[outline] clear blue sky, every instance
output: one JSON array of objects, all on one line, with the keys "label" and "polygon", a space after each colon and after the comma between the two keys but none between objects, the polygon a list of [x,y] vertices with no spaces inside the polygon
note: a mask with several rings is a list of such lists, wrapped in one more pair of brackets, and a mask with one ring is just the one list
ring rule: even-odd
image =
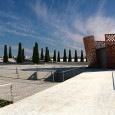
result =
[{"label": "clear blue sky", "polygon": [[61,55],[63,55],[63,49],[66,48],[67,50],[71,49],[74,57],[74,52],[75,48],[79,52],[83,49],[84,51],[83,42],[83,37],[89,35],[95,35],[96,39],[99,40],[104,40],[104,34],[107,33],[115,33],[115,0],[0,0],[0,56],[4,55],[3,54],[3,48],[6,43],[8,46],[12,46],[12,49],[13,55],[17,55],[17,46],[20,41],[25,49],[26,55],[32,55],[32,50],[35,42],[38,42],[39,46],[39,48],[44,48],[44,50],[47,45],[49,48],[52,54],[54,49],[61,52]]}]

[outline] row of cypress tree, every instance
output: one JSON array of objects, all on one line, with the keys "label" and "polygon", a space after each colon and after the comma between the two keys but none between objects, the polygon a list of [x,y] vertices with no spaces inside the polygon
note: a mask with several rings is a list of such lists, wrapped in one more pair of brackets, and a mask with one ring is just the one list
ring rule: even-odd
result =
[{"label": "row of cypress tree", "polygon": [[[43,48],[41,48],[41,59],[45,61],[45,62],[49,62],[50,61],[49,50],[47,46],[46,48],[45,59],[43,53]],[[67,58],[68,59],[68,62],[71,62],[72,61],[71,50],[69,50],[69,53],[68,58],[66,55],[66,49],[64,49],[64,51],[63,62],[67,62]],[[60,62],[60,53],[58,50],[58,54],[56,57],[56,50],[54,50],[53,61],[53,62],[57,62],[55,61]],[[77,50],[75,50],[74,62],[78,62]],[[81,56],[80,59],[82,63],[84,61],[83,50],[81,50]]]},{"label": "row of cypress tree", "polygon": [[[45,58],[44,57],[43,52],[43,48],[41,48],[41,59],[45,61],[45,62],[49,62],[50,60],[49,51],[48,47],[46,47]],[[68,62],[72,62],[71,50],[69,50],[69,56],[67,57],[66,54],[66,49],[64,49],[64,51],[63,62],[67,62],[67,59],[68,57]],[[60,53],[58,50],[58,54],[56,57],[56,50],[54,50],[53,61],[53,62],[57,62],[55,61],[60,62]],[[78,62],[77,50],[75,50],[75,53],[74,62]],[[80,58],[82,63],[84,61],[83,52],[83,50],[81,50],[81,57]]]},{"label": "row of cypress tree", "polygon": [[[63,62],[67,62],[66,49],[64,49],[64,51]],[[71,50],[69,50],[68,61],[68,62],[72,62]],[[75,50],[74,62],[78,62],[77,50]],[[83,62],[84,62],[83,50],[81,50],[81,54],[80,61]]]},{"label": "row of cypress tree", "polygon": [[[4,63],[8,62],[8,58],[7,49],[7,45],[4,46],[4,51],[3,62],[6,62]],[[9,46],[9,58],[12,58],[11,46],[10,48]]]},{"label": "row of cypress tree", "polygon": [[[20,42],[19,45],[17,58],[17,63],[23,63],[23,62],[25,59],[24,48],[22,48],[22,44]],[[8,62],[8,58],[12,58],[12,51],[10,46],[9,49],[9,57],[8,54],[7,49],[7,45],[4,46],[4,51],[3,62],[6,63]]]},{"label": "row of cypress tree", "polygon": [[[40,63],[39,52],[39,50],[38,43],[36,42],[34,47],[33,48],[32,62],[38,64]],[[17,63],[23,63],[25,61],[25,57],[24,48],[22,48],[22,44],[20,43],[19,42],[18,52],[17,59]],[[46,47],[45,52],[45,57],[43,53],[43,48],[41,48],[41,60],[45,60],[43,61],[48,62],[52,59],[50,59],[49,51],[48,47]],[[69,50],[69,54],[68,57],[66,55],[66,49],[64,49],[64,51],[63,62],[67,62],[67,59],[68,58],[68,62],[71,62],[72,61],[71,50]],[[7,45],[4,46],[4,51],[3,62],[8,62],[7,46]],[[53,61],[55,62],[57,62],[55,61],[60,62],[60,53],[58,50],[58,54],[56,57],[56,50],[54,50]],[[74,62],[77,62],[78,61],[77,50],[75,50]],[[12,58],[12,54],[11,47],[9,47],[9,58]],[[81,62],[85,61],[84,60],[83,54],[83,50],[81,50],[81,55],[80,59],[81,57]]]}]

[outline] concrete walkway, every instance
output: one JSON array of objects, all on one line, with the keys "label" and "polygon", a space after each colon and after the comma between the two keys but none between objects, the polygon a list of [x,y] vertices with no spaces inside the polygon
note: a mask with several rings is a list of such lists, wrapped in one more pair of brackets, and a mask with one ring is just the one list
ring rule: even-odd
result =
[{"label": "concrete walkway", "polygon": [[112,73],[113,72],[89,72],[91,73],[86,72],[88,73],[83,73],[77,76],[62,83],[50,88],[32,96],[15,103],[15,104],[10,105],[0,109],[0,115],[115,115],[115,90],[113,90]]}]

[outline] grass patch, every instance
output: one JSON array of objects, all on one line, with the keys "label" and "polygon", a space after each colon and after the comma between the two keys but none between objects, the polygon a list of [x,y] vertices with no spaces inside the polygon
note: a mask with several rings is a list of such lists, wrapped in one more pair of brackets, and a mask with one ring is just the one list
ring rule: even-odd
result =
[{"label": "grass patch", "polygon": [[11,101],[0,99],[0,108],[8,105],[13,103],[13,101]]}]

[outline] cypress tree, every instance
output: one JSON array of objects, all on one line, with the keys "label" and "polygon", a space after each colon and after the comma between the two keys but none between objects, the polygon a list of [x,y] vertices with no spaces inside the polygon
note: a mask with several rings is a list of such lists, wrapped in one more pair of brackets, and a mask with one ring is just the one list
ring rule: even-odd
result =
[{"label": "cypress tree", "polygon": [[81,52],[81,62],[84,62],[83,51],[82,49]]},{"label": "cypress tree", "polygon": [[56,50],[54,50],[54,52],[53,61],[56,62]]},{"label": "cypress tree", "polygon": [[43,48],[41,48],[41,58],[43,61],[44,57],[43,52]]},{"label": "cypress tree", "polygon": [[35,45],[34,50],[35,55],[34,53],[34,62],[37,64],[39,64],[39,52],[38,47],[38,43],[36,41]]},{"label": "cypress tree", "polygon": [[57,63],[58,62],[60,62],[60,52],[58,51]]},{"label": "cypress tree", "polygon": [[12,54],[11,47],[9,47],[9,58],[12,58]]},{"label": "cypress tree", "polygon": [[35,63],[35,47],[33,47],[33,51],[32,62]]},{"label": "cypress tree", "polygon": [[46,47],[45,56],[45,62],[49,62],[49,52],[48,47]]},{"label": "cypress tree", "polygon": [[17,58],[17,63],[22,63],[23,61],[22,49],[22,45],[23,44],[19,43],[18,53]]},{"label": "cypress tree", "polygon": [[25,61],[25,52],[23,47],[22,52],[23,61]]},{"label": "cypress tree", "polygon": [[69,56],[68,61],[69,62],[73,61],[72,60],[71,54],[71,50],[69,50],[69,55],[68,58]]},{"label": "cypress tree", "polygon": [[78,62],[77,50],[75,50],[75,53],[74,62]]},{"label": "cypress tree", "polygon": [[7,51],[7,45],[4,46],[4,51],[3,62],[6,63],[8,62],[8,58]]},{"label": "cypress tree", "polygon": [[67,62],[66,51],[66,49],[64,49],[64,51],[63,62]]},{"label": "cypress tree", "polygon": [[48,48],[48,62],[51,61],[49,50]]}]

